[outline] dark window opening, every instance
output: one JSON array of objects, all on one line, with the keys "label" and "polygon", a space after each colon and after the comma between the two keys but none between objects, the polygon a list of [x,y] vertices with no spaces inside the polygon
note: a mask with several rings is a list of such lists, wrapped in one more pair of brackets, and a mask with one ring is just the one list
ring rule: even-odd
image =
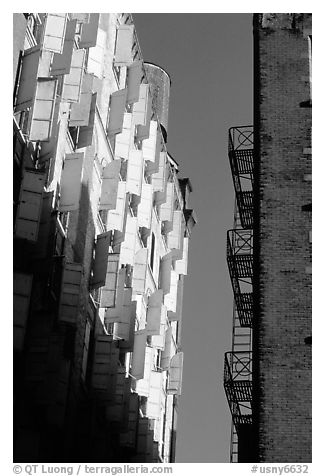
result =
[{"label": "dark window opening", "polygon": [[151,238],[151,244],[150,261],[150,267],[153,272],[154,263],[155,245],[155,237],[154,233],[152,233]]}]

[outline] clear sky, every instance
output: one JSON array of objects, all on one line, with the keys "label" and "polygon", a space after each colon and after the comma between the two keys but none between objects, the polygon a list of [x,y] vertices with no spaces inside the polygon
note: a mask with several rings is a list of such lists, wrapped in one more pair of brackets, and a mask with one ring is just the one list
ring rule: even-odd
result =
[{"label": "clear sky", "polygon": [[223,362],[224,352],[231,350],[232,322],[232,291],[226,263],[226,230],[232,228],[234,201],[234,193],[227,153],[227,131],[230,126],[252,124],[253,99],[252,94],[253,61],[252,56],[253,31],[251,14],[189,13],[146,13],[133,15],[144,59],[163,67],[171,77],[172,83],[169,110],[168,135],[168,150],[179,164],[181,177],[189,177],[193,186],[190,205],[197,212],[198,222],[190,240],[189,273],[185,281],[182,332],[182,348],[184,355],[183,383],[177,431],[176,463],[214,463],[229,462],[230,426],[230,414],[223,388]]}]

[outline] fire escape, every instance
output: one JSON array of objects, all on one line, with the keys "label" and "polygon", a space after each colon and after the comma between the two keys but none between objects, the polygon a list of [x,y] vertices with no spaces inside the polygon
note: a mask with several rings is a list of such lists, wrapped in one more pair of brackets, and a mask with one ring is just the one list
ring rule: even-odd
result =
[{"label": "fire escape", "polygon": [[224,370],[224,387],[232,417],[230,462],[249,462],[249,448],[252,429],[252,332],[253,310],[253,229],[253,156],[254,152],[253,135],[253,126],[239,126],[230,128],[229,133],[228,153],[235,191],[235,200],[234,228],[227,231],[227,262],[234,296],[232,350],[225,353]]}]

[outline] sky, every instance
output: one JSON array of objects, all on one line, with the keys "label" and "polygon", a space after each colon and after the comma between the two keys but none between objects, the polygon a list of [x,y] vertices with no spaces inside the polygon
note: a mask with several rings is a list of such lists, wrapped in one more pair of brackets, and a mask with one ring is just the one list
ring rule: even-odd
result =
[{"label": "sky", "polygon": [[172,82],[169,108],[167,149],[179,164],[181,177],[189,177],[193,187],[189,205],[197,213],[198,223],[192,234],[189,253],[189,273],[185,280],[181,344],[184,355],[183,381],[177,429],[176,463],[229,463],[231,419],[223,387],[223,361],[225,352],[231,350],[232,324],[232,290],[226,263],[226,232],[233,225],[234,191],[227,153],[227,130],[232,126],[252,124],[253,104],[253,44],[252,14],[204,13],[137,13],[133,17],[144,60],[159,65],[169,73]]}]

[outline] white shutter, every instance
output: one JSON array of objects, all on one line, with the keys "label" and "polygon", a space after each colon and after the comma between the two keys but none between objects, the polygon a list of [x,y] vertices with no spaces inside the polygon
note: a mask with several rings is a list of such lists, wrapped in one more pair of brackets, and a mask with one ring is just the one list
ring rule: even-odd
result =
[{"label": "white shutter", "polygon": [[179,352],[173,356],[170,362],[169,377],[167,391],[168,394],[175,394],[180,395],[181,393],[182,376],[183,362],[183,352]]},{"label": "white shutter", "polygon": [[79,310],[79,303],[80,287],[82,275],[82,264],[72,263],[67,262],[65,265],[61,286],[61,292],[59,314],[59,320],[67,323],[76,324]]},{"label": "white shutter", "polygon": [[134,25],[120,25],[117,30],[116,44],[115,51],[115,56],[114,61],[115,65],[128,65],[132,63],[132,52],[134,29]]},{"label": "white shutter", "polygon": [[93,47],[96,45],[98,29],[99,21],[99,13],[90,13],[89,22],[90,23],[83,23],[82,28],[81,36],[79,44],[79,48],[88,48]]},{"label": "white shutter", "polygon": [[92,143],[94,128],[96,109],[97,93],[93,93],[92,96],[90,111],[89,117],[89,121],[87,126],[80,126],[79,131],[77,149],[87,147],[91,145]]},{"label": "white shutter", "polygon": [[87,126],[89,122],[90,111],[91,107],[92,96],[93,80],[93,76],[88,74],[84,74],[83,77],[81,91],[80,101],[77,103],[72,103],[71,106],[69,120],[69,126]]},{"label": "white shutter", "polygon": [[117,281],[119,265],[119,253],[108,253],[107,264],[106,277],[104,286],[101,290],[100,301],[100,308],[107,307],[111,307],[115,306],[115,299],[116,295]]},{"label": "white shutter", "polygon": [[174,184],[173,182],[169,182],[167,183],[166,196],[166,202],[161,204],[159,213],[161,221],[168,221],[172,223],[173,219],[174,196]]},{"label": "white shutter", "polygon": [[92,287],[95,288],[101,287],[105,285],[107,272],[108,260],[109,246],[110,244],[111,232],[106,232],[97,236],[95,251],[95,259],[93,267]]},{"label": "white shutter", "polygon": [[150,385],[151,370],[153,366],[153,352],[154,348],[148,346],[145,348],[145,352],[143,368],[142,377],[137,380],[136,385],[136,391],[139,395],[149,397]]},{"label": "white shutter", "polygon": [[66,154],[64,162],[61,176],[60,189],[60,194],[59,211],[70,211],[75,210],[79,208],[79,202],[81,190],[81,183],[83,166],[84,156],[84,152],[78,153]]},{"label": "white shutter", "polygon": [[139,95],[139,99],[138,101],[134,103],[133,108],[132,119],[134,124],[140,124],[144,125],[146,123],[147,113],[147,109],[149,93],[149,85],[147,84],[141,84],[140,87]]},{"label": "white shutter", "polygon": [[143,61],[135,61],[128,67],[127,84],[127,103],[130,104],[137,102],[139,100],[140,86],[141,81],[144,73],[143,66]]},{"label": "white shutter", "polygon": [[[153,187],[153,191],[156,192],[162,192],[166,195],[166,152],[160,152],[159,157],[159,167],[158,172],[152,174],[152,177],[151,182]],[[157,197],[156,199],[156,204],[157,202]]]},{"label": "white shutter", "polygon": [[182,316],[183,296],[184,280],[184,276],[180,275],[177,284],[176,306],[176,310],[174,311],[169,310],[167,314],[168,314],[168,318],[170,322],[175,321],[180,321]]},{"label": "white shutter", "polygon": [[51,133],[56,96],[57,84],[57,79],[43,79],[37,81],[35,101],[33,108],[32,119],[29,137],[30,141],[48,141],[50,137]]},{"label": "white shutter", "polygon": [[118,322],[115,323],[114,328],[114,332],[118,338],[123,340],[127,342],[134,338],[134,326],[135,320],[136,302],[131,300],[132,293],[132,289],[126,288],[124,296],[124,302],[121,314],[121,317]]},{"label": "white shutter", "polygon": [[100,202],[99,209],[116,209],[116,204],[118,191],[119,177],[121,165],[121,159],[117,160],[114,160],[107,165],[103,170],[102,180],[102,184]]},{"label": "white shutter", "polygon": [[25,51],[22,59],[21,74],[20,72],[19,84],[16,101],[15,110],[16,112],[21,111],[27,108],[32,106],[34,100],[36,88],[39,64],[40,60],[41,50],[39,46],[35,46]]},{"label": "white shutter", "polygon": [[124,223],[126,203],[126,182],[119,181],[118,185],[116,205],[116,208],[108,211],[108,213],[106,225],[108,230],[118,230],[122,232],[124,227]]},{"label": "white shutter", "polygon": [[162,313],[162,321],[160,325],[160,330],[159,334],[152,335],[151,340],[152,346],[157,349],[164,349],[165,343],[165,333],[166,327],[167,313],[166,308],[163,304],[161,309]]},{"label": "white shutter", "polygon": [[144,375],[144,371],[146,351],[146,347],[147,335],[146,330],[135,331],[134,340],[134,345],[132,359],[131,376],[138,380],[143,379]]},{"label": "white shutter", "polygon": [[172,333],[172,328],[173,327],[169,326],[166,331],[165,334],[165,345],[161,355],[161,361],[160,365],[163,370],[167,370],[169,368],[171,356]]},{"label": "white shutter", "polygon": [[120,255],[120,264],[128,264],[133,265],[134,263],[135,247],[137,231],[137,218],[128,214],[126,223],[125,236],[123,243],[121,244]]},{"label": "white shutter", "polygon": [[149,138],[143,140],[142,144],[143,158],[152,162],[155,162],[156,158],[156,152],[157,146],[156,148],[157,140],[157,122],[155,121],[150,121]]},{"label": "white shutter", "polygon": [[132,113],[124,113],[123,124],[122,132],[115,135],[115,156],[125,159],[128,159],[129,154],[130,146],[134,145],[134,127],[132,124]]},{"label": "white shutter", "polygon": [[146,113],[145,120],[143,126],[142,124],[138,125],[137,130],[137,140],[144,140],[149,138],[150,132],[150,128],[152,112],[152,98],[149,93],[147,98]]},{"label": "white shutter", "polygon": [[36,242],[38,237],[39,223],[41,214],[43,194],[45,179],[45,175],[39,172],[31,171],[25,169],[23,175],[20,193],[19,204],[16,221],[15,232],[16,237],[24,238],[30,241]]},{"label": "white shutter", "polygon": [[174,258],[181,259],[183,250],[184,227],[183,218],[183,212],[180,210],[175,210],[173,213],[173,219],[172,230],[168,233],[167,238],[167,245],[169,249],[174,250]]},{"label": "white shutter", "polygon": [[130,150],[129,159],[128,158],[127,168],[126,191],[134,194],[139,196],[141,195],[143,175],[143,170],[144,164],[142,152],[141,150]]},{"label": "white shutter", "polygon": [[171,251],[170,253],[169,253],[162,257],[160,265],[160,287],[163,291],[164,295],[170,292],[171,278],[172,262],[173,256]]},{"label": "white shutter", "polygon": [[171,272],[170,285],[170,292],[165,295],[164,299],[164,303],[166,306],[168,311],[176,312],[177,299],[178,279],[178,275],[172,268]]},{"label": "white shutter", "polygon": [[67,18],[67,13],[48,13],[46,17],[44,29],[43,48],[50,51],[61,54],[63,50],[64,40],[66,28]]},{"label": "white shutter", "polygon": [[106,32],[99,28],[98,31],[97,41],[95,46],[89,48],[87,63],[87,73],[93,73],[97,78],[102,78],[103,63],[104,53],[106,42]]},{"label": "white shutter", "polygon": [[70,73],[64,76],[64,81],[62,95],[62,101],[73,102],[77,102],[80,100],[81,88],[82,81],[84,68],[85,54],[86,53],[84,49],[79,50],[75,49],[72,54],[72,59],[71,64]]},{"label": "white shutter", "polygon": [[121,315],[124,301],[124,297],[126,288],[125,289],[126,272],[126,268],[122,268],[118,270],[117,276],[117,280],[115,292],[115,297],[114,306],[106,309],[105,314],[105,322],[108,323],[118,322],[121,318]]},{"label": "white shutter", "polygon": [[159,419],[160,417],[162,391],[163,374],[160,372],[152,371],[150,378],[150,389],[147,403],[147,407],[146,416],[150,418]]},{"label": "white shutter", "polygon": [[159,289],[151,294],[148,299],[147,319],[146,328],[148,335],[159,335],[160,333],[161,324],[163,311],[162,307],[163,307],[163,289]]},{"label": "white shutter", "polygon": [[13,322],[14,326],[13,343],[14,349],[19,351],[23,350],[24,341],[26,324],[28,316],[30,299],[32,284],[33,277],[31,274],[27,274],[14,272],[13,275]]},{"label": "white shutter", "polygon": [[138,211],[137,215],[138,219],[138,227],[145,227],[149,229],[151,228],[151,220],[153,204],[153,196],[152,185],[144,182],[142,183],[141,200],[138,206]]},{"label": "white shutter", "polygon": [[76,29],[77,21],[76,19],[67,22],[67,24],[64,43],[63,50],[62,54],[54,53],[53,60],[51,67],[51,75],[55,76],[69,74],[70,72],[73,50],[75,33]]},{"label": "white shutter", "polygon": [[112,393],[113,389],[113,384],[118,366],[119,349],[115,345],[111,336],[103,335],[96,338],[94,350],[91,387],[97,390],[106,390]]},{"label": "white shutter", "polygon": [[182,259],[175,262],[175,270],[178,274],[187,275],[188,261],[188,256],[189,238],[184,236],[183,241],[183,250]]},{"label": "white shutter", "polygon": [[69,13],[69,17],[78,21],[78,23],[87,23],[89,22],[89,18],[90,14],[88,13]]},{"label": "white shutter", "polygon": [[121,89],[111,94],[110,103],[109,117],[108,130],[108,135],[111,136],[118,133],[121,133],[123,129],[123,125],[124,113],[126,104],[126,100],[127,90],[125,89]]},{"label": "white shutter", "polygon": [[145,290],[146,278],[147,271],[148,255],[148,248],[142,248],[136,252],[134,259],[134,265],[132,281],[132,288],[134,293],[139,294],[144,294]]},{"label": "white shutter", "polygon": [[157,136],[156,144],[156,148],[153,157],[154,161],[147,161],[146,164],[146,173],[149,175],[153,175],[153,174],[158,172],[159,170],[159,163],[160,159],[161,147],[162,143],[161,142],[161,137],[159,133]]}]

